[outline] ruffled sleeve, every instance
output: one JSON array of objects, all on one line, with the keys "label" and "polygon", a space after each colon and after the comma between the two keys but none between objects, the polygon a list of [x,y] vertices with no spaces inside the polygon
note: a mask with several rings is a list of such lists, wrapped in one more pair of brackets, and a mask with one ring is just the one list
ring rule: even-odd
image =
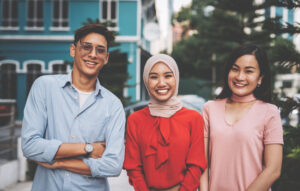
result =
[{"label": "ruffled sleeve", "polygon": [[141,152],[139,147],[137,143],[138,133],[134,121],[130,115],[127,124],[126,144],[125,149],[125,159],[124,163],[123,168],[127,170],[127,174],[129,178],[129,183],[133,186],[135,190],[144,191],[149,191],[148,187],[146,183],[143,170],[143,166],[141,158]]},{"label": "ruffled sleeve", "polygon": [[207,163],[205,158],[204,145],[204,123],[202,118],[201,115],[197,115],[193,121],[191,125],[191,141],[189,151],[187,157],[186,164],[187,162],[187,168],[184,179],[181,185],[180,191],[192,191],[196,190],[199,185],[200,176],[207,166]]}]

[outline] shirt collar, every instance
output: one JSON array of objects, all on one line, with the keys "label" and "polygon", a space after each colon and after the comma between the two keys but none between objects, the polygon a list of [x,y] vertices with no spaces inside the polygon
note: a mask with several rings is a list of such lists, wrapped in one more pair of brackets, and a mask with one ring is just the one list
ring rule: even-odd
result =
[{"label": "shirt collar", "polygon": [[[72,84],[72,71],[70,72],[66,75],[64,77],[62,81],[60,81],[60,86],[63,88]],[[97,96],[103,97],[103,95],[101,93],[101,89],[103,88],[100,83],[99,79],[97,77],[95,91],[94,90],[94,95]]]}]

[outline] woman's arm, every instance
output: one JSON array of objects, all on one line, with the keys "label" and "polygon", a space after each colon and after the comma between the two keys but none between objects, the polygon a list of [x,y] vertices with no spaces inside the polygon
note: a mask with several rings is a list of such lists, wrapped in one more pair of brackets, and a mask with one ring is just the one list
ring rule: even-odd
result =
[{"label": "woman's arm", "polygon": [[206,169],[207,165],[205,154],[204,133],[204,123],[202,118],[199,114],[195,119],[191,129],[191,142],[186,162],[187,169],[186,170],[185,176],[182,182],[181,183],[180,191],[194,190],[198,188],[199,186],[199,182],[201,175],[201,169],[202,171]]},{"label": "woman's arm", "polygon": [[265,163],[265,167],[261,173],[259,175],[251,184],[247,189],[247,191],[267,191],[276,180],[280,177],[282,162],[282,155],[283,149],[281,144],[267,144],[269,145],[265,145],[264,157]]},{"label": "woman's arm", "polygon": [[[208,191],[208,167],[207,167],[202,175],[201,174],[200,181],[200,191]],[[205,152],[206,160],[209,165],[208,156],[208,138],[206,137],[204,138]]]},{"label": "woman's arm", "polygon": [[210,165],[209,152],[209,129],[210,131],[209,124],[209,110],[208,103],[206,103],[203,107],[203,113],[202,111],[204,123],[204,137],[205,153],[207,164],[208,164],[207,167],[200,178],[200,185],[199,190],[202,191],[208,191],[209,189],[209,169],[208,169]]},{"label": "woman's arm", "polygon": [[144,191],[149,191],[149,189],[146,183],[143,171],[143,165],[142,161],[140,157],[141,156],[139,146],[138,147],[139,144],[137,139],[138,135],[135,122],[135,119],[130,116],[129,116],[127,124],[126,140],[125,149],[125,158],[123,166],[124,169],[126,169],[128,177],[129,177],[129,183],[133,186],[135,190]]}]

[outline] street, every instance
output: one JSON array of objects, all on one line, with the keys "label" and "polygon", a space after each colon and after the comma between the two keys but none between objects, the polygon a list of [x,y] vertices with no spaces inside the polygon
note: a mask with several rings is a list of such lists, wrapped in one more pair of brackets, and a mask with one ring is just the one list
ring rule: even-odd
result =
[{"label": "street", "polygon": [[[133,187],[130,184],[129,186],[128,178],[126,174],[126,171],[122,170],[121,175],[118,177],[109,178],[110,190],[111,191],[134,191]],[[22,182],[24,183],[20,183],[13,185],[3,191],[30,191],[32,183],[33,182]]]}]

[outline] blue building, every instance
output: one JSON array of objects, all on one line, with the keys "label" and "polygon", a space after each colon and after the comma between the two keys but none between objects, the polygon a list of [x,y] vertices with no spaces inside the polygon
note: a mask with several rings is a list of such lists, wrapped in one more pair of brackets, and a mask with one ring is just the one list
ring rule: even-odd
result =
[{"label": "blue building", "polygon": [[[287,23],[293,25],[294,25],[295,22],[294,17],[295,13],[295,9],[290,9],[282,7],[271,6],[265,10],[265,17],[268,18],[272,17],[270,18],[280,17],[280,21],[284,26],[286,22]],[[293,35],[289,34],[284,34],[283,37],[286,38],[287,38],[293,41]]]},{"label": "blue building", "polygon": [[131,78],[127,81],[128,87],[124,91],[124,96],[130,96],[132,101],[140,100],[141,96],[141,63],[143,56],[149,49],[150,42],[144,39],[142,34],[143,26],[149,22],[156,22],[156,17],[155,4],[154,0],[0,0],[0,99],[17,99],[18,120],[22,120],[24,107],[28,93],[33,82],[40,75],[56,73],[63,73],[71,71],[71,66],[65,65],[64,61],[72,61],[72,57],[69,54],[69,47],[73,40],[74,31],[81,26],[89,18],[94,20],[99,19],[101,23],[108,21],[114,23],[110,29],[116,31],[118,35],[115,40],[121,45],[118,47],[122,53],[126,53],[129,64],[127,69]]}]

